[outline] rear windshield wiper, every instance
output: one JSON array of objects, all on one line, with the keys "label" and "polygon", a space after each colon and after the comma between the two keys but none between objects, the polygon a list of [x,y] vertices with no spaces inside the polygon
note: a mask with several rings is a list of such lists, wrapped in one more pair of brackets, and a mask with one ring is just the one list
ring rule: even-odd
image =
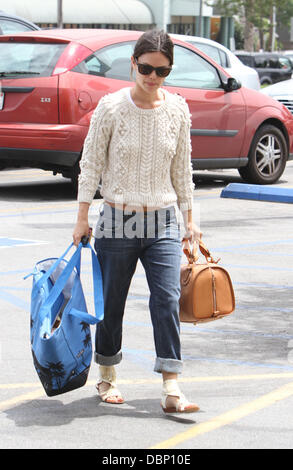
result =
[{"label": "rear windshield wiper", "polygon": [[25,74],[32,75],[40,75],[40,73],[38,72],[21,71],[20,71],[9,71],[5,72],[0,72],[0,77],[8,76],[9,75],[27,75]]}]

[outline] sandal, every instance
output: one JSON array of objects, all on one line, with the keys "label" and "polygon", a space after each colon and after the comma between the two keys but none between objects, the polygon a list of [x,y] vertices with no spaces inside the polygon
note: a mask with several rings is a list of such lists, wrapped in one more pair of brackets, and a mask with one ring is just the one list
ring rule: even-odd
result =
[{"label": "sandal", "polygon": [[[103,402],[107,403],[116,404],[121,404],[125,402],[119,390],[116,385],[116,375],[114,366],[100,366],[100,379],[96,386],[99,396]],[[110,385],[108,389],[104,391],[100,391],[100,385],[103,383],[107,383]]]},{"label": "sandal", "polygon": [[[190,413],[198,411],[200,409],[198,405],[194,403],[190,403],[185,397],[179,388],[176,379],[171,379],[163,382],[163,389],[161,405],[164,412],[167,413]],[[178,397],[178,399],[175,406],[166,406],[167,399],[169,396]]]}]

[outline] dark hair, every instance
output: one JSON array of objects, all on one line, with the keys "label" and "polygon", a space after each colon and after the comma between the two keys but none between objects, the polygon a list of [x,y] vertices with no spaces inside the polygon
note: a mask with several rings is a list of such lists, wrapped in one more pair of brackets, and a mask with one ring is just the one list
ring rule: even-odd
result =
[{"label": "dark hair", "polygon": [[173,52],[174,46],[172,41],[169,35],[163,30],[158,30],[154,29],[145,32],[137,41],[134,50],[133,56],[136,60],[143,54],[151,52],[160,52],[166,56],[169,60],[171,67],[173,64]]}]

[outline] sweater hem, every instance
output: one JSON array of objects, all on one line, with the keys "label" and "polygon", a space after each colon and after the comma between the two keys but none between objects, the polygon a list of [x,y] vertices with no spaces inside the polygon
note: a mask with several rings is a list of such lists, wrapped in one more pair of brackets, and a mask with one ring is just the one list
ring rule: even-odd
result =
[{"label": "sweater hem", "polygon": [[164,197],[144,197],[140,195],[134,195],[132,196],[128,194],[120,194],[113,197],[113,193],[103,192],[105,191],[101,190],[101,194],[104,199],[114,204],[122,204],[131,206],[160,207],[166,207],[177,204],[177,199],[176,195],[171,195],[169,196],[164,193]]}]

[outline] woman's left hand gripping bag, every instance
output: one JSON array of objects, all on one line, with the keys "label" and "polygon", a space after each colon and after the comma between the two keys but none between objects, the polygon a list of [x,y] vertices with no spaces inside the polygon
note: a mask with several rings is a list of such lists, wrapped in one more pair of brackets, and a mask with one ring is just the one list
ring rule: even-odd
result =
[{"label": "woman's left hand gripping bag", "polygon": [[[68,262],[65,257],[73,245],[72,243],[60,258],[50,258],[38,262],[33,272],[33,283],[31,295],[31,316],[30,335],[32,355],[35,368],[47,395],[53,396],[71,391],[82,386],[86,383],[92,358],[92,345],[90,324],[96,324],[103,319],[104,311],[102,276],[99,262],[91,245],[87,241],[86,245],[81,242]],[[92,257],[92,271],[94,295],[95,316],[88,313],[80,277],[82,248],[90,248]]]}]

